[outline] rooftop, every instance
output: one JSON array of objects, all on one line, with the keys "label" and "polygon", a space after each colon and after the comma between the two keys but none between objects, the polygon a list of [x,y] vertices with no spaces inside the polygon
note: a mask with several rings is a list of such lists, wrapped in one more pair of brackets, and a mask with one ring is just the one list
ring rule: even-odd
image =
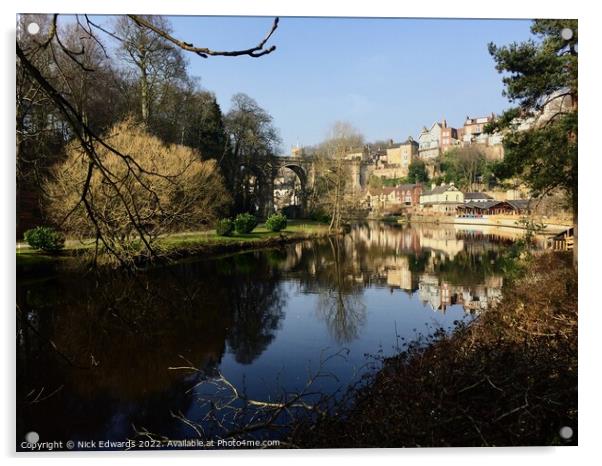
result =
[{"label": "rooftop", "polygon": [[493,201],[477,202],[469,202],[464,204],[461,208],[472,208],[485,210],[498,205],[505,204],[510,205],[513,209],[518,210],[523,210],[529,207],[531,200],[519,200],[503,201],[499,201],[491,200]]},{"label": "rooftop", "polygon": [[423,193],[423,195],[441,194],[446,192],[450,190],[457,191],[458,189],[452,184],[448,184],[450,185],[441,185]]},{"label": "rooftop", "polygon": [[418,142],[414,140],[410,135],[405,141],[401,142],[391,142],[387,148],[387,149],[394,148],[398,148],[401,146],[409,145],[413,145],[417,146]]},{"label": "rooftop", "polygon": [[492,200],[494,199],[490,196],[484,193],[480,192],[466,192],[464,196],[465,200],[478,199],[485,199]]},{"label": "rooftop", "polygon": [[466,203],[462,206],[460,207],[467,208],[473,208],[486,210],[496,205],[501,204],[504,202],[502,201],[497,201],[491,200],[493,201],[477,202],[468,202]]}]

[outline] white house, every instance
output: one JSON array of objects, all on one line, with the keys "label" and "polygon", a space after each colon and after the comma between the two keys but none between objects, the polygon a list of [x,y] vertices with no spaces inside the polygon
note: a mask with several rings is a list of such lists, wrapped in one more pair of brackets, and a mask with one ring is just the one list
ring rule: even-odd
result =
[{"label": "white house", "polygon": [[480,192],[466,192],[468,193],[464,193],[464,201],[465,203],[474,202],[486,202],[492,201],[496,200],[492,197],[484,193]]},{"label": "white house", "polygon": [[450,185],[442,184],[436,187],[433,185],[431,190],[421,194],[420,199],[420,203],[421,209],[434,212],[448,214],[455,214],[457,205],[464,205],[464,194],[452,183],[448,184]]},{"label": "white house", "polygon": [[424,126],[418,137],[419,143],[419,147],[418,151],[420,159],[434,159],[440,155],[441,139],[441,132],[442,128],[440,123],[436,122],[428,129]]}]

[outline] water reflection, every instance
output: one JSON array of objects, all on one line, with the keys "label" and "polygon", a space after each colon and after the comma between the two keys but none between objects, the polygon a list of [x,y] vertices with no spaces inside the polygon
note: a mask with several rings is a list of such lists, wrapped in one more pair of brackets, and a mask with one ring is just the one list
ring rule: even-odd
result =
[{"label": "water reflection", "polygon": [[[400,290],[411,295],[417,291],[422,302],[429,305],[433,310],[444,311],[451,305],[461,304],[465,311],[474,313],[485,309],[501,296],[503,277],[499,257],[500,250],[511,244],[520,234],[520,230],[484,232],[476,230],[465,230],[447,226],[400,227],[377,223],[356,226],[346,237],[332,239],[319,250],[320,244],[313,244],[312,253],[308,253],[307,245],[298,245],[287,259],[285,270],[289,272],[302,271],[300,279],[305,290],[321,294],[321,301],[339,303],[335,306],[323,305],[329,309],[336,307],[339,311],[346,307],[357,309],[364,307],[361,298],[362,291],[368,286],[388,286],[391,291]],[[354,306],[345,306],[343,297],[354,302]],[[346,333],[352,338],[357,334],[357,325],[354,331]],[[361,312],[357,312],[359,318],[351,320],[362,322]]]},{"label": "water reflection", "polygon": [[[433,323],[433,310],[440,316],[437,325],[448,325],[461,314],[481,312],[500,296],[503,280],[499,254],[513,239],[506,234],[430,226],[402,227],[374,223],[358,225],[346,236],[294,244],[282,249],[239,254],[212,260],[189,261],[136,276],[115,274],[80,276],[65,273],[46,280],[19,281],[17,287],[17,352],[18,436],[32,429],[51,439],[102,438],[122,439],[132,434],[132,425],[140,425],[178,437],[191,435],[168,414],[195,410],[187,390],[204,378],[214,377],[218,371],[230,371],[230,376],[247,382],[257,398],[272,395],[274,378],[278,375],[278,384],[287,387],[299,383],[301,368],[323,348],[350,346],[358,362],[364,353],[377,352],[378,346],[392,341],[394,324],[410,338],[416,325]],[[193,364],[198,374],[173,369]],[[346,369],[333,366],[332,372],[342,374]],[[291,370],[282,374],[283,365]],[[324,390],[339,388],[324,385]]]},{"label": "water reflection", "polygon": [[329,330],[338,343],[347,343],[358,337],[360,327],[364,324],[366,307],[361,298],[361,293],[363,289],[363,284],[355,279],[353,264],[353,258],[344,247],[344,242],[340,237],[328,239],[331,252],[332,263],[321,269],[330,271],[324,286],[320,287],[317,312],[320,317],[326,324]]}]

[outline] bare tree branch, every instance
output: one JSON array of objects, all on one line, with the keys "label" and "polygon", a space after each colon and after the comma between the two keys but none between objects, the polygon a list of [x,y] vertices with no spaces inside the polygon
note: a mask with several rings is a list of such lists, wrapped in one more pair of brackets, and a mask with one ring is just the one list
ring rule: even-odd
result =
[{"label": "bare tree branch", "polygon": [[148,21],[137,15],[128,15],[135,23],[142,27],[148,28],[160,36],[182,49],[196,54],[204,58],[208,58],[208,56],[226,56],[230,57],[246,55],[252,57],[260,57],[268,54],[276,50],[276,46],[274,45],[266,49],[264,47],[266,43],[277,29],[279,21],[278,17],[275,18],[271,28],[263,40],[260,41],[257,46],[248,49],[229,51],[217,51],[204,47],[198,47],[190,43],[177,39],[167,32]]}]

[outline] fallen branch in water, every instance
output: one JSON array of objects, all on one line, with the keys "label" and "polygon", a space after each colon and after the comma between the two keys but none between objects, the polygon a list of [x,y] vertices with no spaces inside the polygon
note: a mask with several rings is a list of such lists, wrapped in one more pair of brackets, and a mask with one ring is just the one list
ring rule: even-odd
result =
[{"label": "fallen branch in water", "polygon": [[[169,367],[168,370],[180,370],[193,372],[199,374],[200,380],[187,390],[186,394],[193,396],[202,415],[197,419],[191,419],[182,413],[171,412],[171,416],[189,427],[200,440],[207,441],[221,439],[247,439],[282,438],[302,422],[306,422],[310,418],[316,419],[325,416],[335,404],[340,402],[336,397],[342,393],[338,390],[326,395],[313,387],[319,379],[330,377],[338,380],[334,374],[324,370],[328,362],[338,357],[346,360],[348,349],[342,349],[334,353],[326,356],[322,353],[317,370],[310,372],[303,388],[296,393],[283,390],[279,398],[274,400],[257,400],[249,397],[219,372],[208,376],[183,356],[178,355],[187,365]],[[134,426],[135,436],[155,440],[168,441],[165,437]],[[295,442],[285,441],[281,446],[296,448]]]}]

